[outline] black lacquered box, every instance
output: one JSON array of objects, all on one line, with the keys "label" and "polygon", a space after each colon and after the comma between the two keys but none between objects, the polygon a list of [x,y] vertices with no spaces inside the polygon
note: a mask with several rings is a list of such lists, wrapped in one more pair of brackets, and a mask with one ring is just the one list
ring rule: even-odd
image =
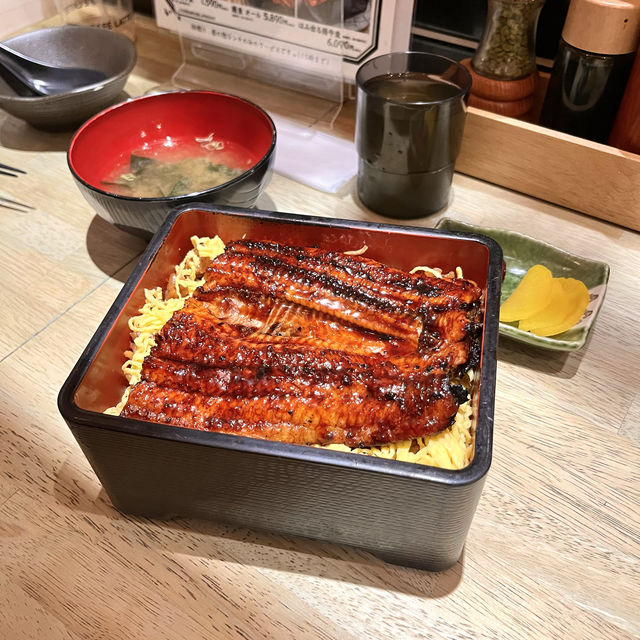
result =
[{"label": "black lacquered box", "polygon": [[[497,242],[482,236],[404,226],[358,222],[252,210],[192,205],[174,211],[156,234],[60,391],[59,409],[116,508],[125,513],[162,519],[177,517],[199,518],[330,541],[363,548],[390,562],[431,570],[445,570],[459,559],[491,463],[499,305],[503,255]],[[484,289],[484,322],[474,404],[475,454],[469,467],[456,471],[324,449],[174,427],[104,414],[105,409],[117,404],[127,384],[120,369],[130,342],[128,320],[144,303],[144,289],[165,286],[173,270],[191,247],[190,236],[219,236],[226,242],[244,238],[347,251],[367,245],[367,256],[406,271],[417,265],[439,266],[446,272],[461,266],[465,275]]]}]

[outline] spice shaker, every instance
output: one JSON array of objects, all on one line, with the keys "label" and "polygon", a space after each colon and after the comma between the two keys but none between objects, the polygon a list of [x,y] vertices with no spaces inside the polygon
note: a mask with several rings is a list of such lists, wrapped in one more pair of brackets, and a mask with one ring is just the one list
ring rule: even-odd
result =
[{"label": "spice shaker", "polygon": [[463,62],[471,72],[473,82],[468,104],[508,116],[521,116],[532,108],[537,79],[537,72],[535,56],[535,41],[538,18],[545,0],[488,0],[488,14],[481,40],[472,59]]},{"label": "spice shaker", "polygon": [[635,60],[614,124],[608,142],[611,146],[640,155],[640,49],[639,47]]},{"label": "spice shaker", "polygon": [[640,0],[571,0],[558,52],[548,86],[540,118],[541,125],[598,142],[606,143],[633,64],[634,55],[640,35]]}]

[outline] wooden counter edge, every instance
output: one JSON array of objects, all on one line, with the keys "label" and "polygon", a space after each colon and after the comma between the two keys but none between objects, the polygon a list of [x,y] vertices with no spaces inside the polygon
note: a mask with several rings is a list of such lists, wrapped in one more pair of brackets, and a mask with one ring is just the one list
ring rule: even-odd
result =
[{"label": "wooden counter edge", "polygon": [[640,156],[605,145],[558,132],[533,124],[469,107],[461,151],[456,163],[456,171],[493,183],[635,230],[640,231]]}]

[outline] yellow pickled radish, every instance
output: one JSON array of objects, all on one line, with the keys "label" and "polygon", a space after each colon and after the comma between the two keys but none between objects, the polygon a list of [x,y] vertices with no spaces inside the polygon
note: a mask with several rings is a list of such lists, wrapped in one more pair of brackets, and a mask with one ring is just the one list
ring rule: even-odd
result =
[{"label": "yellow pickled radish", "polygon": [[583,315],[589,303],[589,293],[584,283],[573,278],[553,278],[551,297],[548,305],[539,313],[524,320],[519,323],[519,328],[541,336],[552,336],[562,333],[575,325]]},{"label": "yellow pickled radish", "polygon": [[550,293],[546,300],[545,306],[541,310],[525,319],[520,320],[518,326],[520,329],[537,333],[536,329],[549,325],[553,326],[559,324],[566,316],[569,310],[568,303],[565,299],[564,292],[564,288],[559,278],[553,278],[551,282]]},{"label": "yellow pickled radish", "polygon": [[537,264],[529,269],[514,291],[501,306],[499,320],[505,322],[510,322],[527,318],[536,314],[549,304],[553,277],[551,271],[542,265]]}]

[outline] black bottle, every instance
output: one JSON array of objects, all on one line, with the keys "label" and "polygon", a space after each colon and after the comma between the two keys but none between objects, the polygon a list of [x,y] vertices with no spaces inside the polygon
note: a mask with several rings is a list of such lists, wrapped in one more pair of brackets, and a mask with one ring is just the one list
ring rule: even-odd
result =
[{"label": "black bottle", "polygon": [[606,143],[628,80],[640,36],[640,3],[623,0],[572,0],[570,5],[539,121],[541,125],[594,141]]}]

